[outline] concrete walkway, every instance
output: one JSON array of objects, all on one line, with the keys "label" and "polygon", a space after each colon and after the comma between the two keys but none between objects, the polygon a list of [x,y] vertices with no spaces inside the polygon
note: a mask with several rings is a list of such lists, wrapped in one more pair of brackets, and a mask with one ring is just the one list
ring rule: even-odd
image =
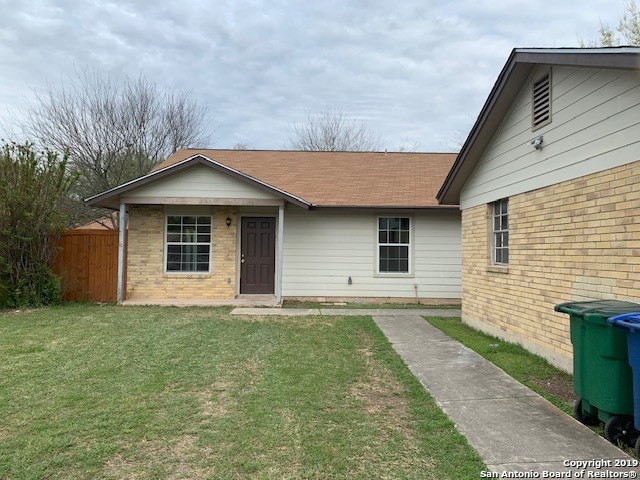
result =
[{"label": "concrete walkway", "polygon": [[[460,316],[459,310],[448,309],[424,310],[365,310],[343,309],[301,310],[249,308],[233,310],[233,314],[286,315],[370,315],[414,374],[482,458],[494,475],[512,474],[511,478],[637,478],[640,468],[635,466],[636,461],[523,385],[487,360],[430,325],[421,316]],[[616,462],[625,463],[633,467],[616,467]],[[482,475],[487,478],[493,474],[488,472]]]},{"label": "concrete walkway", "polygon": [[317,309],[293,309],[271,308],[235,308],[230,314],[245,315],[267,315],[294,316],[317,315],[340,316],[390,316],[403,315],[407,313],[414,315],[449,317],[460,317],[461,313],[460,309],[357,309],[339,309],[335,308]]},{"label": "concrete walkway", "polygon": [[[487,360],[430,325],[421,317],[405,310],[401,316],[374,316],[374,320],[414,374],[480,455],[493,472],[538,472],[543,479],[546,471],[558,474],[555,478],[619,478],[613,475],[599,477],[604,472],[640,472],[640,468],[616,467],[616,460],[624,462],[636,461],[610,443],[511,377]],[[573,461],[601,461],[600,466],[570,468]]]}]

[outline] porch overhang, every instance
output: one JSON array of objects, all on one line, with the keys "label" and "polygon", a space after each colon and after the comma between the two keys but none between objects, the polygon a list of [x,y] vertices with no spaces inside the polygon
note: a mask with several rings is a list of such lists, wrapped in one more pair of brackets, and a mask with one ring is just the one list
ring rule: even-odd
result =
[{"label": "porch overhang", "polygon": [[285,204],[285,199],[257,199],[235,198],[213,198],[191,197],[136,197],[122,196],[122,201],[129,205],[180,205],[203,206],[241,206],[264,207],[277,207]]}]

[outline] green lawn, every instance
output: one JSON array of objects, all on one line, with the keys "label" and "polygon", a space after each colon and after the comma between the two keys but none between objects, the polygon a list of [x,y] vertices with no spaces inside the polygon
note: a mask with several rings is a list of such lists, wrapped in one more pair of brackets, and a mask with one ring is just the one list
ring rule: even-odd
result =
[{"label": "green lawn", "polygon": [[0,479],[173,478],[356,478],[477,479],[485,466],[404,365],[369,317],[231,317],[226,309],[74,305],[33,311],[0,313]]}]

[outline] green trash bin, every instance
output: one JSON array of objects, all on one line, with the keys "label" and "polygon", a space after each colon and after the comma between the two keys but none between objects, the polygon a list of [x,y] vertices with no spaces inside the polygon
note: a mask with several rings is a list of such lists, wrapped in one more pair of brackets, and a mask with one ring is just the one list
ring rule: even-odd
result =
[{"label": "green trash bin", "polygon": [[640,304],[632,302],[613,300],[600,300],[585,302],[573,302],[563,303],[555,306],[554,311],[570,314],[570,336],[574,351],[573,358],[574,391],[579,398],[575,406],[575,417],[585,424],[594,424],[600,421],[607,422],[611,430],[620,427],[621,422],[629,422],[629,416],[633,425],[634,404],[633,387],[633,373],[629,364],[626,332],[612,327],[607,322],[608,318],[620,314],[640,311]]}]

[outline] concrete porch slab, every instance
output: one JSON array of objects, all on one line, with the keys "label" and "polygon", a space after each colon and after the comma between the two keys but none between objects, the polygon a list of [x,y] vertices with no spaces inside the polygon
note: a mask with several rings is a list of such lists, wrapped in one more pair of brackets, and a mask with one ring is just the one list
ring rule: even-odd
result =
[{"label": "concrete porch slab", "polygon": [[198,299],[128,299],[120,303],[125,306],[138,306],[142,305],[153,306],[176,306],[180,307],[195,306],[212,307],[223,306],[246,307],[271,307],[266,310],[270,310],[278,306],[275,297],[269,297],[259,298],[254,297],[250,298],[241,298],[222,300]]}]

